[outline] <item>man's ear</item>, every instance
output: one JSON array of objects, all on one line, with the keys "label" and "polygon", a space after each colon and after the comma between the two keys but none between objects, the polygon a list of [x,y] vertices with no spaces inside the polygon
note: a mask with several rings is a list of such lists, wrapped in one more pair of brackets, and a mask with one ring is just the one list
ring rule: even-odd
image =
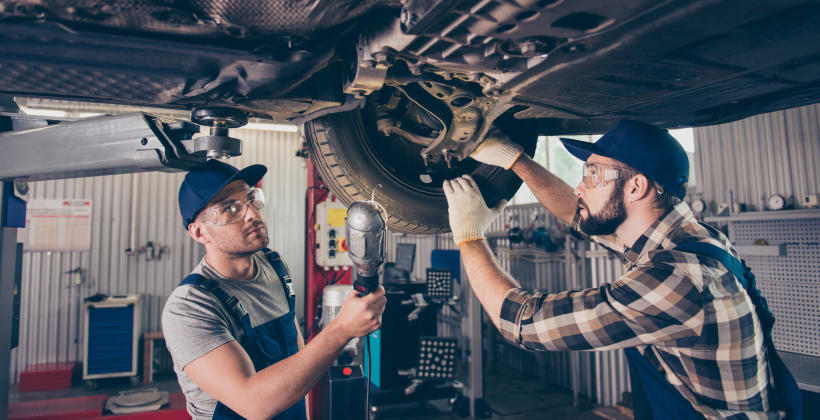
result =
[{"label": "man's ear", "polygon": [[191,222],[188,226],[188,231],[191,237],[196,241],[204,245],[208,243],[209,241],[205,235],[204,228],[201,223],[195,222]]},{"label": "man's ear", "polygon": [[638,174],[627,180],[627,181],[624,187],[624,198],[625,202],[632,202],[639,201],[647,197],[653,190],[649,180],[642,174]]}]

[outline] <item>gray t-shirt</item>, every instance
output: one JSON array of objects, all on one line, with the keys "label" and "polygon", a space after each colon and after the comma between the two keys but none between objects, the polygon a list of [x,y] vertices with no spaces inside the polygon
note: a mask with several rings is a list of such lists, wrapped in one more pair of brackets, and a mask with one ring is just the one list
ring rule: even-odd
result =
[{"label": "gray t-shirt", "polygon": [[[233,340],[239,341],[243,335],[241,325],[229,310],[225,308],[213,294],[194,286],[187,285],[176,288],[167,299],[162,315],[162,327],[167,348],[172,356],[175,370],[179,383],[186,397],[188,411],[195,420],[211,419],[216,405],[216,400],[204,392],[182,371],[186,365],[224,344]],[[257,268],[255,276],[249,280],[236,280],[223,277],[207,264],[204,258],[191,272],[201,274],[207,278],[216,280],[220,288],[230,296],[236,297],[249,314],[251,325],[255,327],[280,317],[289,311],[288,302],[280,279],[265,258],[264,253],[260,251],[253,255],[254,262]]]}]

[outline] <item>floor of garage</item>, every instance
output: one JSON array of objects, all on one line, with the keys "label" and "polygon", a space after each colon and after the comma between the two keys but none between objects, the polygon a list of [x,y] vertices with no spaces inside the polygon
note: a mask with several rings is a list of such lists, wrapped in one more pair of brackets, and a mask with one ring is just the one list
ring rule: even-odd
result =
[{"label": "floor of garage", "polygon": [[[561,389],[543,390],[537,380],[525,377],[511,370],[498,370],[495,374],[485,374],[485,397],[492,411],[492,420],[566,419],[593,420],[605,419],[616,420],[630,419],[618,410],[610,407],[595,407],[593,403],[581,398],[578,405],[574,407],[571,392]],[[9,402],[38,401],[52,399],[99,395],[116,395],[121,391],[137,389],[154,388],[174,394],[180,392],[179,386],[172,376],[151,384],[132,387],[128,379],[121,378],[98,381],[98,389],[90,390],[80,384],[70,389],[20,393],[14,385],[9,394]],[[405,404],[382,407],[378,419],[427,420],[459,420],[463,418],[446,411],[445,400],[437,402]],[[805,418],[813,418],[820,413],[820,394],[803,392]]]},{"label": "floor of garage", "polygon": [[[597,420],[614,417],[602,417],[593,413],[594,403],[581,398],[577,407],[573,405],[573,398],[571,392],[558,388],[544,391],[536,379],[525,377],[511,370],[499,370],[493,374],[485,374],[485,398],[492,411],[492,419],[515,420],[544,419],[546,418],[560,420],[564,419]],[[386,407],[380,411],[379,418],[411,420],[456,420],[462,418],[457,415],[441,411],[435,403],[420,404],[416,403]]]},{"label": "floor of garage", "polygon": [[[572,393],[562,389],[544,391],[535,379],[523,377],[510,370],[501,370],[497,373],[485,376],[485,397],[493,413],[492,419],[518,420],[550,418],[555,419],[597,420],[604,418],[593,414],[593,404],[588,401],[581,399],[578,406],[573,406]],[[163,379],[151,384],[132,387],[126,378],[99,381],[97,389],[91,390],[81,385],[70,389],[21,393],[12,387],[9,397],[10,402],[35,401],[51,399],[106,394],[115,396],[120,391],[137,389],[154,388],[171,393],[181,392],[174,378]],[[378,415],[379,419],[431,420],[462,419],[458,416],[442,410],[446,409],[444,400],[439,402],[404,404],[382,407]]]}]

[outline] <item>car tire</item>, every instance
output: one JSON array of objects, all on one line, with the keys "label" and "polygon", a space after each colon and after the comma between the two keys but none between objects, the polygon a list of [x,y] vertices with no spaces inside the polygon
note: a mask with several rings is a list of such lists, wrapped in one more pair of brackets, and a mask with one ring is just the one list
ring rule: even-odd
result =
[{"label": "car tire", "polygon": [[[385,153],[377,153],[373,141],[383,139],[379,133],[367,129],[362,110],[356,110],[328,115],[315,119],[305,124],[305,133],[313,161],[323,181],[338,198],[346,205],[359,200],[370,200],[371,196],[384,207],[388,215],[387,223],[390,230],[413,234],[428,234],[449,232],[447,204],[440,182],[427,188],[418,188],[404,178],[386,162]],[[467,159],[459,164],[446,178],[452,178],[464,173],[470,174],[477,182],[487,204],[492,206],[502,199],[510,199],[521,185],[521,181],[513,172]],[[537,139],[535,120],[514,120],[510,114],[506,114],[494,122],[496,126],[504,132],[514,141],[524,146],[525,152],[531,156],[534,152]],[[423,165],[408,159],[405,165],[416,165],[418,171],[425,169]]]}]

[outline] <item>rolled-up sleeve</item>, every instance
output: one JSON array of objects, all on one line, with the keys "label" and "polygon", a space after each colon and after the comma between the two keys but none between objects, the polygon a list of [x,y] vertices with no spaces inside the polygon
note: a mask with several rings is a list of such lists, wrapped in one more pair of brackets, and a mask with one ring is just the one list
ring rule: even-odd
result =
[{"label": "rolled-up sleeve", "polygon": [[603,350],[674,341],[677,346],[692,346],[704,326],[703,296],[686,273],[664,264],[657,266],[636,267],[616,281],[597,288],[551,294],[533,292],[518,288],[510,290],[505,297],[500,314],[499,330],[506,340],[531,350]]}]

